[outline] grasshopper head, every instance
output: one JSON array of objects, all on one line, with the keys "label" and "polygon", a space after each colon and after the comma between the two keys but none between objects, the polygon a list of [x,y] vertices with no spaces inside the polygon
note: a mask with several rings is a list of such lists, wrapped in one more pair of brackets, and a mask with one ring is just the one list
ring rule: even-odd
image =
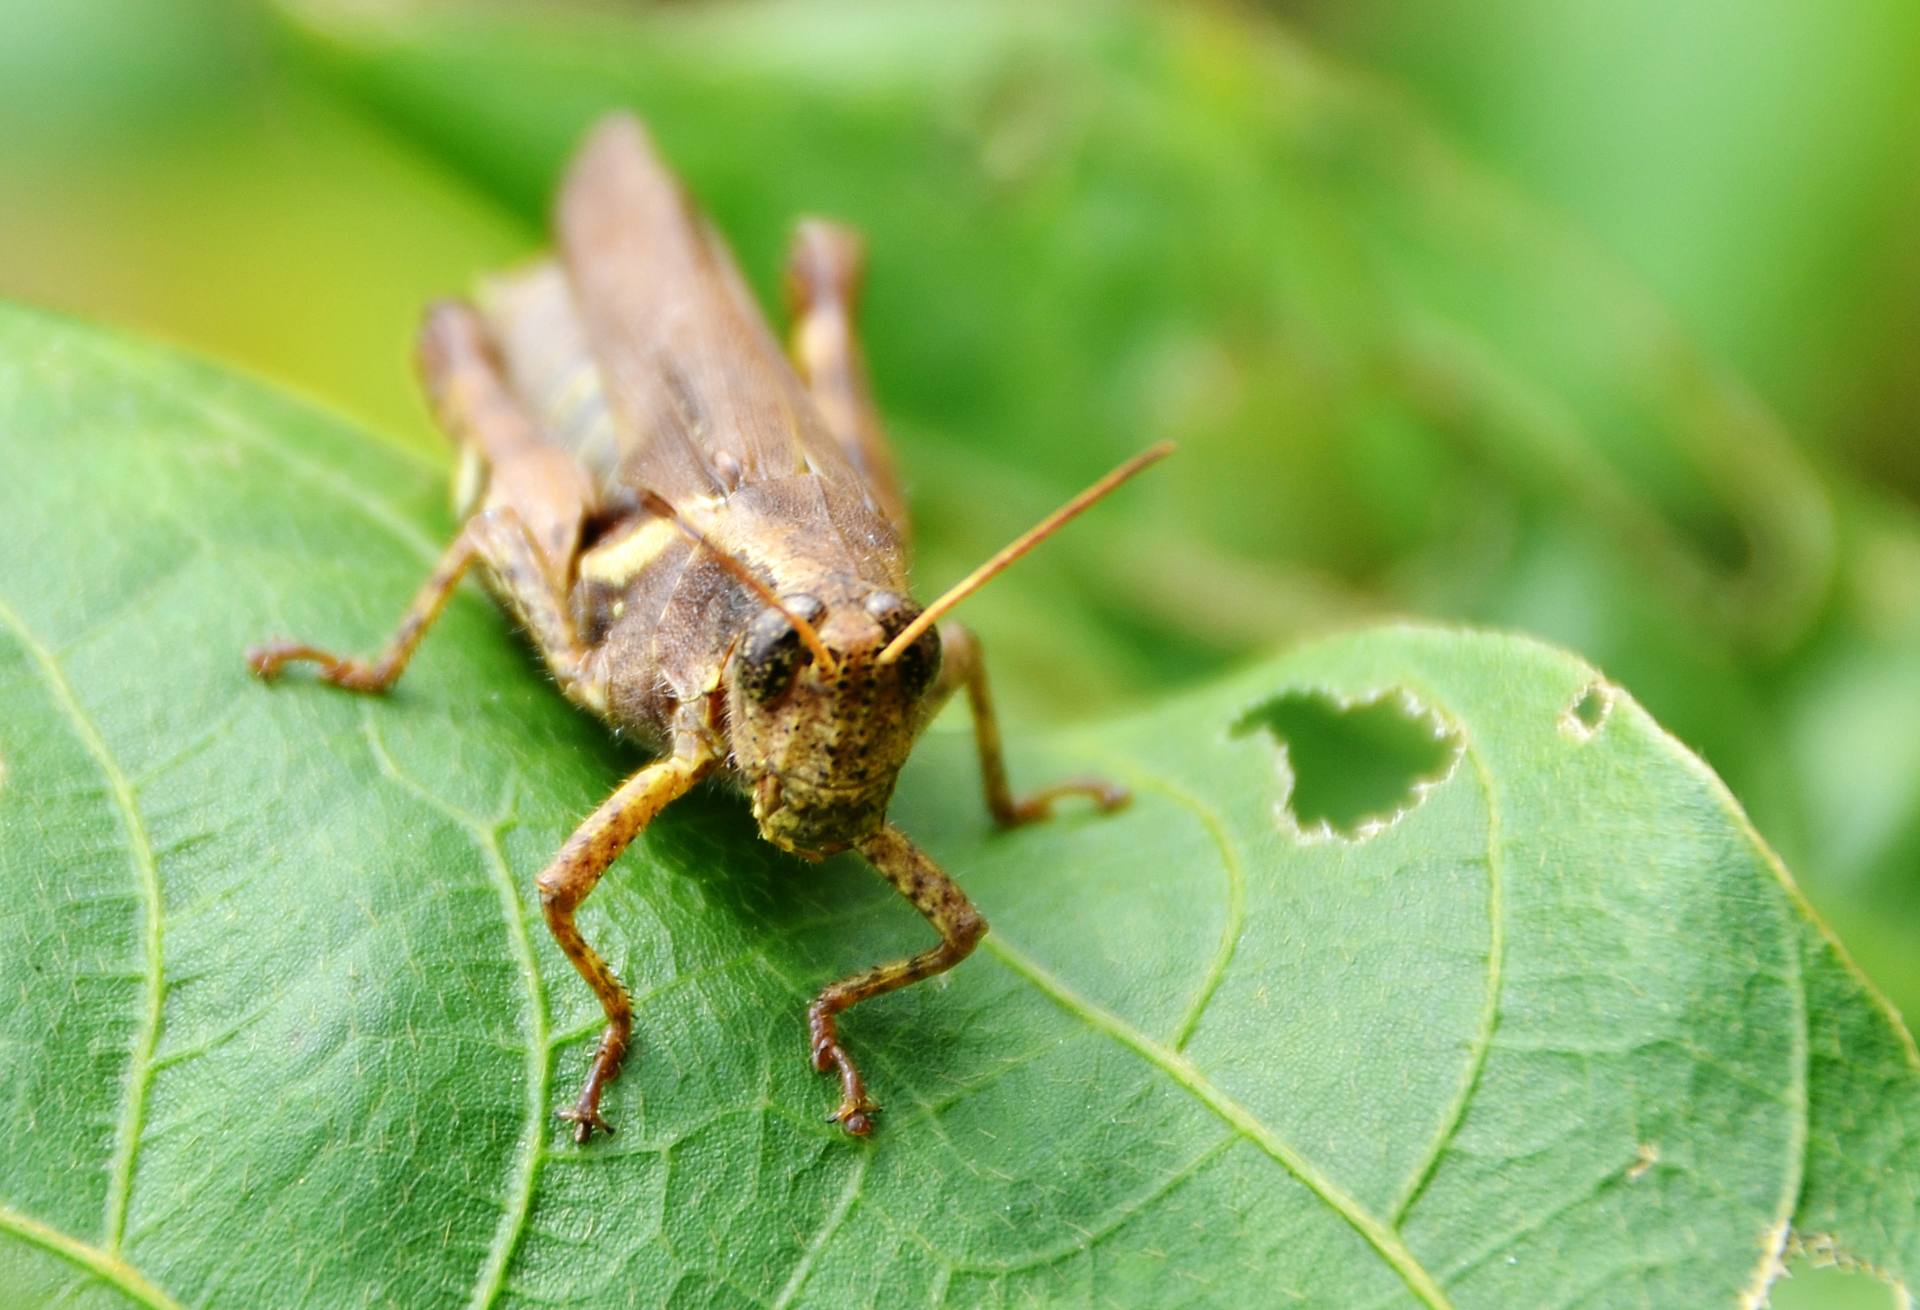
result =
[{"label": "grasshopper head", "polygon": [[730,746],[734,767],[750,784],[761,834],[784,849],[816,857],[842,849],[881,827],[901,767],[933,707],[942,653],[934,622],[1060,527],[1174,448],[1164,441],[1127,460],[988,559],[923,610],[906,597],[841,575],[820,579],[815,594],[781,595],[651,492],[644,502],[653,513],[669,517],[766,603],[735,647],[726,671]]},{"label": "grasshopper head", "polygon": [[[887,662],[878,657],[920,611],[912,601],[895,593],[849,585],[824,598],[804,594],[782,597],[782,607],[767,607],[748,625],[728,666],[729,738],[735,765],[751,785],[755,817],[765,837],[783,848],[805,854],[830,854],[880,827],[900,770],[928,717],[942,656],[937,632],[930,627]],[[804,640],[795,618],[811,628],[816,641]],[[831,668],[816,657],[816,646],[830,657]]]}]

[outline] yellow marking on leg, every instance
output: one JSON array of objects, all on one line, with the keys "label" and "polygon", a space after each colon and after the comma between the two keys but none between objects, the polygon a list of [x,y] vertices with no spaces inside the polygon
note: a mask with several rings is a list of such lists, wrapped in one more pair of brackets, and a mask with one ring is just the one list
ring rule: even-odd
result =
[{"label": "yellow marking on leg", "polygon": [[549,395],[547,402],[552,424],[559,431],[575,439],[576,445],[585,446],[585,434],[597,435],[602,429],[610,429],[611,422],[599,367],[592,359],[582,359],[570,369]]},{"label": "yellow marking on leg", "polygon": [[476,444],[464,443],[459,447],[459,458],[452,487],[452,505],[454,517],[463,521],[476,512],[485,493],[490,470],[484,454]]}]

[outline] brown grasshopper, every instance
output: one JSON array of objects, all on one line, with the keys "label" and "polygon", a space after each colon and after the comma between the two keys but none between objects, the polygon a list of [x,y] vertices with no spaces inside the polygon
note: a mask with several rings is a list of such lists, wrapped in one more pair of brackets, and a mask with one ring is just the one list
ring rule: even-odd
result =
[{"label": "brown grasshopper", "polygon": [[558,193],[555,256],[483,285],[478,304],[438,304],[425,321],[418,360],[437,418],[461,451],[464,523],[379,657],[363,662],[290,641],[256,647],[246,657],[256,675],[271,679],[287,662],[313,661],[325,682],[363,693],[391,688],[464,572],[476,562],[497,599],[526,628],[566,697],[659,752],[584,820],[536,882],[551,934],[602,1002],[608,1023],[575,1105],[559,1111],[580,1143],[606,1124],[598,1105],[631,1044],[631,1007],[625,988],[576,926],[574,913],[612,862],[661,809],[719,770],[748,792],[763,837],[808,860],[855,848],[940,932],[937,946],[828,985],[808,1009],[812,1064],[840,1076],[843,1096],[830,1120],[864,1136],[877,1109],[838,1034],[836,1016],[850,1006],[949,969],[972,951],[987,925],[957,885],[885,817],[898,774],[919,732],[954,689],[967,689],[989,812],[1003,827],[1040,819],[1060,795],[1084,792],[1104,811],[1124,805],[1126,792],[1096,779],[1072,779],[1020,800],[1010,793],[977,641],[963,628],[934,622],[1035,543],[1171,448],[1155,446],[1113,471],[923,609],[907,594],[905,505],[870,393],[853,323],[862,274],[862,249],[850,232],[815,220],[799,226],[789,263],[793,361],[783,355],[720,237],[696,211],[632,116],[611,116],[593,128]]}]

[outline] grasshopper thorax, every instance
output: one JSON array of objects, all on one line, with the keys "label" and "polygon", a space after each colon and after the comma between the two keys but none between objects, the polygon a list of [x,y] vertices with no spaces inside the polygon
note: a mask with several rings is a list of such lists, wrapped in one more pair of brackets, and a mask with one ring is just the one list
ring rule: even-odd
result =
[{"label": "grasshopper thorax", "polygon": [[[897,658],[882,663],[878,655],[920,612],[911,599],[849,579],[835,580],[806,593],[783,596],[781,607],[765,607],[740,634],[727,667],[728,738],[734,766],[752,792],[754,815],[764,836],[779,847],[806,855],[826,855],[843,848],[881,827],[899,772],[930,713],[941,657],[938,633],[930,628]],[[818,641],[804,641],[795,619],[808,626]],[[815,645],[832,658],[828,667],[815,655]]]}]

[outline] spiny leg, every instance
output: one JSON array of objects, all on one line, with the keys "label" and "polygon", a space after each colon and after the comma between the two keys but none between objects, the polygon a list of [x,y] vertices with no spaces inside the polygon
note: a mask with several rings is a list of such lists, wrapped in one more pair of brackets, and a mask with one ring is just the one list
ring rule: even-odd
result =
[{"label": "spiny leg", "polygon": [[838,1070],[843,1092],[841,1104],[829,1118],[857,1137],[871,1132],[871,1116],[880,1109],[868,1096],[856,1065],[839,1041],[836,1016],[853,1005],[948,970],[971,953],[988,926],[962,891],[938,866],[897,829],[888,826],[856,843],[856,848],[941,934],[941,943],[914,956],[863,971],[824,988],[808,1010],[811,1057],[819,1072]]},{"label": "spiny leg", "polygon": [[858,234],[844,227],[817,219],[798,224],[787,260],[787,288],[791,317],[791,355],[829,429],[865,480],[882,512],[903,536],[909,528],[905,499],[875,401],[855,326],[864,275],[864,251]]},{"label": "spiny leg", "polygon": [[287,662],[316,662],[324,680],[354,691],[383,693],[399,678],[425,632],[437,618],[465,571],[477,560],[488,564],[505,604],[519,617],[568,694],[589,703],[595,698],[586,685],[588,658],[574,631],[565,591],[590,493],[582,473],[562,450],[543,444],[508,386],[479,316],[467,305],[450,301],[429,311],[417,349],[420,369],[438,420],[462,450],[481,452],[491,471],[484,508],[468,519],[419,591],[388,645],[373,660],[348,659],[303,642],[275,641],[248,651],[248,663],[257,675],[271,680]]},{"label": "spiny leg", "polygon": [[1053,802],[1062,796],[1079,794],[1090,797],[1101,812],[1113,812],[1125,807],[1131,798],[1126,788],[1096,777],[1073,777],[1018,798],[1010,792],[997,719],[991,700],[979,643],[972,631],[958,624],[941,624],[940,630],[943,658],[939,695],[944,696],[964,685],[973,722],[986,803],[995,822],[1002,827],[1013,827],[1050,817]]},{"label": "spiny leg", "polygon": [[485,561],[499,580],[506,599],[531,634],[564,688],[572,694],[585,672],[589,654],[580,646],[561,597],[545,584],[546,566],[516,514],[500,506],[473,516],[458,534],[418,592],[386,646],[371,660],[344,657],[306,643],[278,640],[249,649],[246,662],[257,676],[271,681],[288,662],[317,663],[321,680],[361,693],[384,693],[398,680],[426,632],[442,610],[466,570],[476,561]]},{"label": "spiny leg", "polygon": [[595,1127],[612,1132],[598,1110],[604,1086],[617,1076],[631,1040],[632,1012],[628,993],[605,961],[583,937],[575,922],[574,913],[610,865],[662,808],[681,796],[713,767],[712,757],[696,746],[683,743],[681,752],[642,769],[621,786],[580,825],[536,881],[549,930],[568,959],[597,995],[609,1020],[575,1105],[555,1113],[574,1124],[574,1141],[584,1144]]},{"label": "spiny leg", "polygon": [[441,612],[458,583],[477,556],[471,521],[453,540],[415,596],[399,626],[381,653],[370,661],[339,656],[317,647],[296,641],[272,641],[249,649],[245,657],[251,671],[264,680],[272,680],[288,662],[311,662],[318,665],[320,679],[355,692],[381,693],[389,689],[402,673],[425,632]]}]

